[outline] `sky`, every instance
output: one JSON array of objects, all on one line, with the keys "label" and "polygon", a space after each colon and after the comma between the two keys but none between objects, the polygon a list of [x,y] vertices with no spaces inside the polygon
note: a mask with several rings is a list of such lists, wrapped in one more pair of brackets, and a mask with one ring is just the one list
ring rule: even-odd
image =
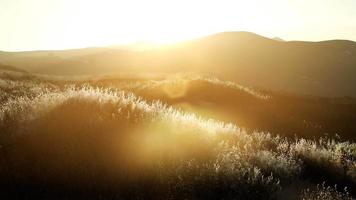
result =
[{"label": "sky", "polygon": [[317,41],[333,39],[346,39],[356,41],[356,0],[0,0],[0,50],[7,51],[18,51],[60,49],[78,48],[94,46],[102,46],[116,44],[126,44],[141,41],[161,43],[167,43],[194,38],[224,31],[250,31],[268,37],[278,37],[288,40],[296,40]]}]

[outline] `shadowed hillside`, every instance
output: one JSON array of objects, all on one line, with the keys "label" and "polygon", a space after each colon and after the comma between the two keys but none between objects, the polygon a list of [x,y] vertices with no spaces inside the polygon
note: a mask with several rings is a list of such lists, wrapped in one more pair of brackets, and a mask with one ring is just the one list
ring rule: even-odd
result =
[{"label": "shadowed hillside", "polygon": [[295,135],[301,136],[307,138],[316,138],[327,135],[332,136],[336,134],[340,135],[344,139],[355,140],[356,130],[354,126],[356,107],[356,99],[350,98],[325,98],[309,96],[298,96],[268,91],[261,91],[255,88],[245,87],[235,83],[212,78],[196,77],[188,77],[184,78],[172,78],[160,80],[121,79],[117,78],[93,80],[91,84],[103,87],[114,87],[133,92],[149,100],[159,100],[180,109],[192,112],[198,113],[202,116],[213,118],[228,122],[233,122],[241,126],[250,130],[268,131],[291,137]]}]

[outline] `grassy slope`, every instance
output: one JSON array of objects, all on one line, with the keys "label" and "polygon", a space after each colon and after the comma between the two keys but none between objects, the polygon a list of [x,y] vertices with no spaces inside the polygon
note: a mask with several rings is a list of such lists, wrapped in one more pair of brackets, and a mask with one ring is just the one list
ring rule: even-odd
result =
[{"label": "grassy slope", "polygon": [[110,86],[134,92],[148,100],[153,100],[158,99],[163,102],[186,111],[197,113],[202,116],[218,119],[227,122],[232,122],[249,130],[268,131],[273,133],[291,137],[295,135],[306,138],[316,138],[327,135],[332,136],[336,134],[340,135],[342,139],[355,140],[356,130],[352,123],[356,120],[356,100],[349,98],[326,98],[302,96],[296,96],[279,93],[263,91],[257,92],[256,89],[245,87],[232,82],[226,82],[215,79],[198,77],[194,78],[189,77],[185,78],[170,78],[166,80],[134,80],[112,79],[105,79],[94,81],[91,84],[105,87]]},{"label": "grassy slope", "polygon": [[[60,81],[44,81],[39,79],[21,80],[3,78],[0,83],[1,95],[0,115],[1,145],[0,173],[1,177],[1,196],[14,195],[36,197],[48,197],[97,198],[101,196],[105,198],[186,199],[232,199],[236,198],[251,199],[286,198],[285,196],[298,198],[300,189],[306,188],[306,183],[313,185],[325,181],[329,184],[339,183],[339,189],[345,186],[355,188],[355,144],[326,139],[315,141],[300,139],[290,139],[261,132],[245,132],[234,125],[200,117],[194,114],[183,112],[155,101],[145,101],[130,93],[124,93],[119,86],[107,86],[98,88],[90,83],[69,86]],[[149,80],[148,87],[139,88],[145,84],[120,84],[126,90],[151,92],[152,84]],[[330,197],[336,196],[342,198],[342,194],[330,189],[321,189],[318,194],[326,191],[331,193]],[[254,91],[248,93],[242,92],[248,100],[256,99]],[[288,193],[290,187],[295,188],[293,195]],[[305,196],[310,196],[315,193],[310,191]]]}]

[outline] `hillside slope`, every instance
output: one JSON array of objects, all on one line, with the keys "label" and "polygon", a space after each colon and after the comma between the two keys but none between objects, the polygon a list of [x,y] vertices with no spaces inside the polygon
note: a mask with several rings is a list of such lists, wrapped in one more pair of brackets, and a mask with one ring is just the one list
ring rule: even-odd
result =
[{"label": "hillside slope", "polygon": [[354,125],[356,109],[356,99],[348,98],[326,98],[307,96],[298,96],[268,91],[261,91],[254,88],[243,86],[234,82],[224,81],[212,78],[196,77],[185,77],[181,78],[168,78],[161,80],[128,80],[117,78],[94,80],[91,84],[102,87],[113,87],[132,92],[149,100],[158,100],[188,112],[193,112],[208,118],[212,118],[227,122],[232,122],[249,130],[267,131],[289,137],[300,136],[306,138],[315,138],[322,137],[326,135],[333,136],[337,134],[343,139],[347,139],[352,141],[356,141],[356,128]]},{"label": "hillside slope", "polygon": [[291,42],[278,41],[247,32],[225,32],[194,40],[184,42],[174,45],[142,51],[133,51],[128,48],[93,48],[62,51],[52,51],[11,53],[1,52],[0,61],[32,72],[39,73],[63,75],[101,74],[119,72],[195,72],[211,74],[224,79],[237,80],[242,83],[267,89],[283,91],[293,93],[323,96],[351,96],[356,97],[356,80],[354,76],[356,72],[356,42],[340,40],[313,42],[289,41]]},{"label": "hillside slope", "polygon": [[1,63],[0,64],[0,70],[5,71],[21,72],[26,72],[25,70],[14,67],[9,65],[5,65]]}]

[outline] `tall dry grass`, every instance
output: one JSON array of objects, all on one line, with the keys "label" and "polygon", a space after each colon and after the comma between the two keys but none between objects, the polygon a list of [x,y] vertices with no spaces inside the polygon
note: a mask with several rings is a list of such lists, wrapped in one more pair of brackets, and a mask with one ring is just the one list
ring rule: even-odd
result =
[{"label": "tall dry grass", "polygon": [[[0,151],[2,155],[0,161],[1,195],[8,197],[16,194],[33,197],[52,197],[58,195],[64,198],[153,199],[274,199],[286,194],[285,188],[297,181],[306,181],[340,183],[354,188],[356,180],[356,144],[325,138],[319,140],[291,139],[264,132],[247,132],[233,124],[228,124],[181,111],[157,101],[146,101],[130,93],[110,87],[100,88],[88,85],[82,86],[67,85],[61,86],[47,82],[13,80],[3,79],[0,83],[1,94],[0,117]],[[300,193],[290,195],[298,198]]]}]

